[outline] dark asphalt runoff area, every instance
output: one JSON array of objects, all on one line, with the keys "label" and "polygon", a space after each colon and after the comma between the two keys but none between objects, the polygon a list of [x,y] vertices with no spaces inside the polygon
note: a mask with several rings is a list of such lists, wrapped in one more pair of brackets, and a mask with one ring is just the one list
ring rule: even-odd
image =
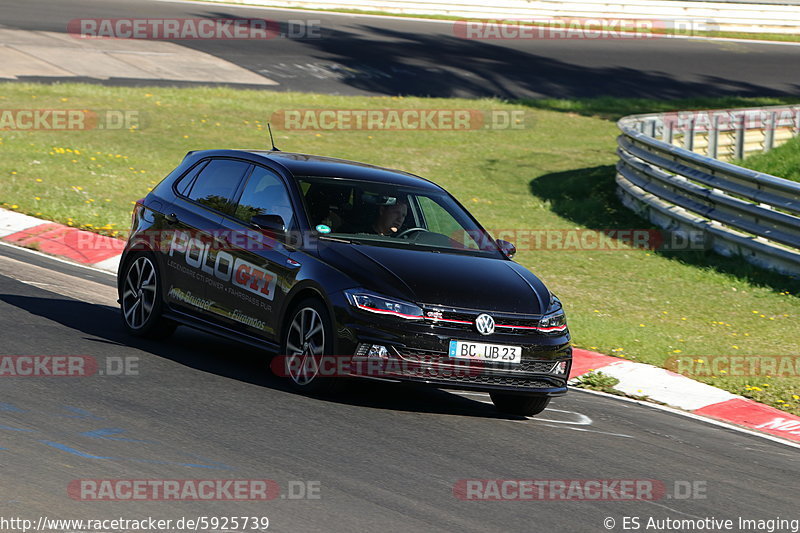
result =
[{"label": "dark asphalt runoff area", "polygon": [[[95,358],[100,372],[88,377],[0,377],[0,517],[75,519],[268,516],[271,531],[521,531],[600,532],[609,516],[621,531],[624,517],[688,519],[788,518],[797,513],[796,481],[800,475],[800,455],[796,448],[650,407],[574,390],[534,419],[499,416],[485,396],[370,382],[353,383],[338,395],[318,399],[295,394],[268,372],[264,353],[182,327],[167,341],[143,341],[125,335],[115,303],[114,277],[3,245],[0,249],[0,326],[3,355],[77,355]],[[453,492],[460,479],[586,480],[591,479],[655,480],[667,493],[653,501],[463,501]],[[243,502],[217,501],[84,501],[68,488],[83,479],[148,480],[270,479],[279,485],[282,494],[269,501]]]},{"label": "dark asphalt runoff area", "polygon": [[[646,40],[636,39],[482,40],[458,38],[452,22],[430,21],[245,7],[207,3],[168,2],[145,0],[0,0],[0,28],[48,31],[66,33],[69,20],[84,18],[262,18],[279,22],[284,33],[311,26],[314,37],[259,40],[184,40],[175,42],[217,56],[277,81],[281,85],[260,89],[345,94],[525,98],[551,97],[562,98],[605,96],[671,99],[698,96],[800,96],[800,46],[657,38]],[[146,80],[110,79],[102,83],[130,85],[153,85]],[[30,76],[29,81],[58,81]]]}]

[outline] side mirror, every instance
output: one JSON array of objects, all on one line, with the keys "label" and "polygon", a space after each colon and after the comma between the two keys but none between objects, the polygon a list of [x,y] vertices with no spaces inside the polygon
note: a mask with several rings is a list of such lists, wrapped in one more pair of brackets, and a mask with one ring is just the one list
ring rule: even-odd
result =
[{"label": "side mirror", "polygon": [[266,214],[262,214],[260,215],[256,215],[251,218],[250,223],[258,228],[272,233],[276,235],[280,235],[284,234],[286,230],[284,221],[280,215]]},{"label": "side mirror", "polygon": [[516,249],[515,245],[510,242],[500,239],[496,240],[498,246],[505,255],[510,259],[516,254]]}]

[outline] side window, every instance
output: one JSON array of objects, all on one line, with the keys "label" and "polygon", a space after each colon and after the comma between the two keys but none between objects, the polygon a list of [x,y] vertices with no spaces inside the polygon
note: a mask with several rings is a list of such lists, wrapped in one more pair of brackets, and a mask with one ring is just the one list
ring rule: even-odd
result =
[{"label": "side window", "polygon": [[176,187],[179,194],[186,196],[188,192],[191,188],[197,176],[202,170],[209,161],[203,161],[191,169],[178,183]]},{"label": "side window", "polygon": [[202,170],[186,194],[190,199],[214,209],[227,213],[232,213],[233,207],[231,200],[237,188],[242,177],[251,165],[245,162],[225,159],[216,159],[210,161]]},{"label": "side window", "polygon": [[431,198],[423,196],[417,196],[418,202],[427,225],[428,230],[445,235],[467,248],[474,249],[480,248],[472,236],[467,233],[448,211]]},{"label": "side window", "polygon": [[288,193],[284,185],[278,176],[270,170],[260,166],[256,166],[248,180],[235,211],[235,216],[248,223],[254,215],[278,215],[283,218],[284,224],[288,229],[291,225],[293,220],[293,211]]}]

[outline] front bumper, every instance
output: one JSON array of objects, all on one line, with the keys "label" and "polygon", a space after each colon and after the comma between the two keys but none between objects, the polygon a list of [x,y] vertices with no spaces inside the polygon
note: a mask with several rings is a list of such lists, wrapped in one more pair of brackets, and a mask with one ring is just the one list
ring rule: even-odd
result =
[{"label": "front bumper", "polygon": [[[410,321],[367,313],[353,309],[345,303],[334,306],[337,337],[337,353],[351,359],[350,376],[418,383],[432,386],[482,391],[498,391],[529,395],[558,396],[566,393],[572,354],[568,330],[557,336],[538,334],[514,334],[503,332],[485,336],[467,328],[453,328],[441,323],[426,321]],[[520,364],[476,362],[448,357],[449,342],[453,339],[522,347],[522,360]],[[366,353],[371,345],[386,347],[386,353],[370,356]],[[556,370],[557,362],[564,362],[560,369]]]}]

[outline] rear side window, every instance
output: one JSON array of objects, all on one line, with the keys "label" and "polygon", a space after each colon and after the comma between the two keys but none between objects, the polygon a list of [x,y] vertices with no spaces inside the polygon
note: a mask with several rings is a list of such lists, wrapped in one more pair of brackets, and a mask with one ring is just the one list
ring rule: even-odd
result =
[{"label": "rear side window", "polygon": [[249,163],[235,160],[223,159],[216,159],[210,161],[201,171],[185,194],[191,199],[199,203],[222,212],[229,213],[233,212],[232,198],[238,186],[241,179],[250,166]]},{"label": "rear side window", "polygon": [[177,192],[185,197],[191,188],[197,176],[202,170],[209,161],[204,161],[192,168],[179,182],[176,187]]}]

